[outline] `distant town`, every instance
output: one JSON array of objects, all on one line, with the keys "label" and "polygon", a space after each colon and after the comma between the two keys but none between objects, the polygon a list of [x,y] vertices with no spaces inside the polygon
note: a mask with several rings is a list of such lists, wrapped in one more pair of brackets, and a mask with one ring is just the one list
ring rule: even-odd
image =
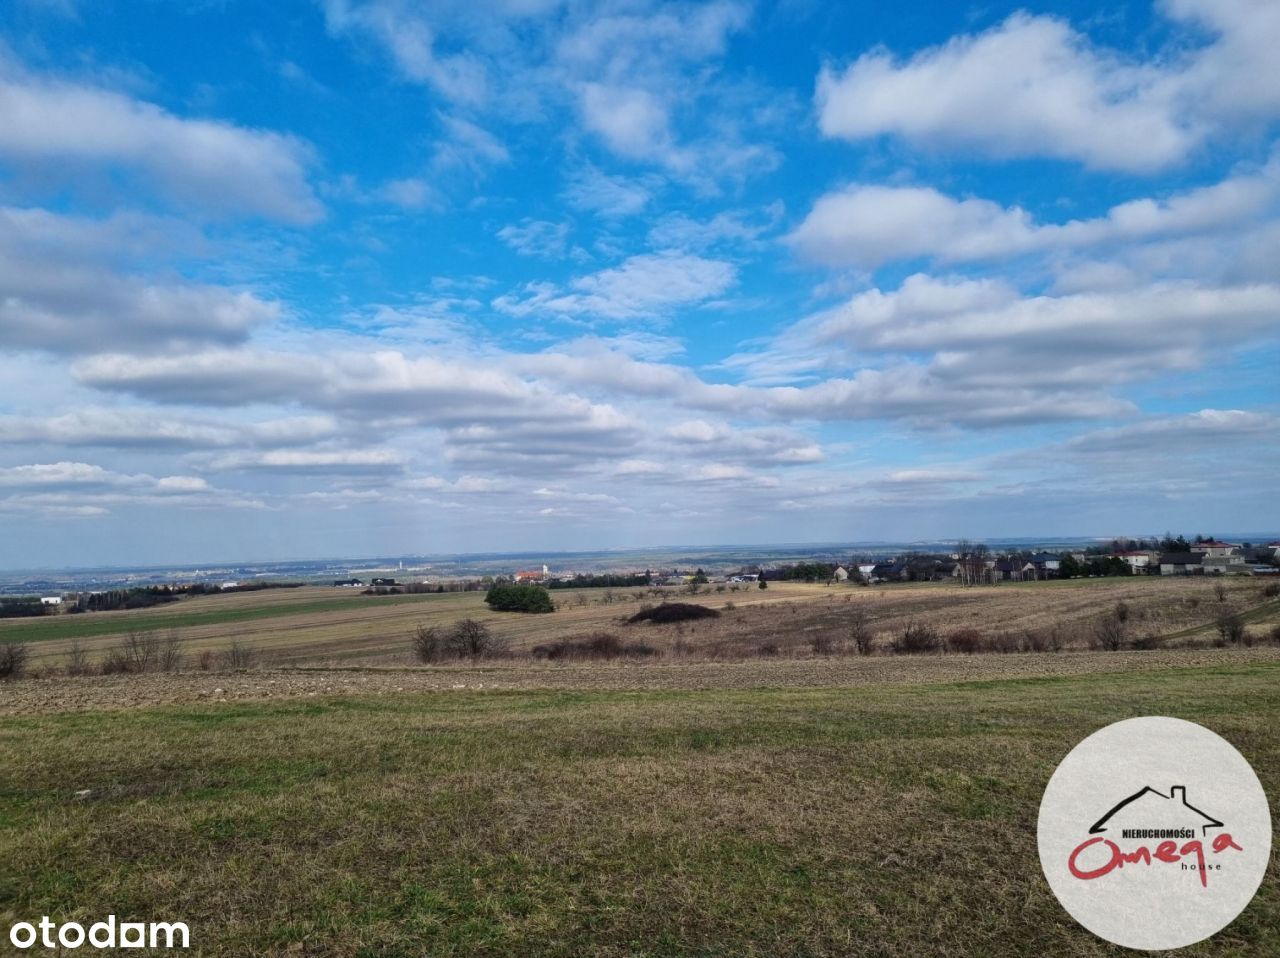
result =
[{"label": "distant town", "polygon": [[402,559],[364,564],[331,561],[286,563],[187,570],[89,570],[50,574],[14,574],[0,580],[0,616],[25,616],[144,607],[184,595],[321,585],[384,594],[488,590],[495,582],[537,583],[551,588],[701,587],[737,590],[747,586],[766,587],[771,580],[868,584],[954,581],[963,585],[994,585],[1007,582],[1122,576],[1280,576],[1280,539],[1229,541],[1210,536],[1165,536],[1157,538],[1082,540],[1050,549],[1010,543],[983,544],[966,541],[889,549],[884,545],[861,548],[815,547],[759,548],[768,559],[752,559],[749,546],[659,552],[562,554],[543,563],[529,563],[529,555],[440,557],[427,562]]}]

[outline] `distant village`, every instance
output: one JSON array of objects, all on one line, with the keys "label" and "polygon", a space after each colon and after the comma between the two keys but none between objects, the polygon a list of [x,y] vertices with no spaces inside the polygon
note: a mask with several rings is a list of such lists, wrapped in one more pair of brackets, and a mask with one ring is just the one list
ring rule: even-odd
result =
[{"label": "distant village", "polygon": [[[482,591],[500,583],[537,584],[550,589],[676,587],[737,591],[746,588],[767,588],[770,581],[792,581],[863,584],[954,581],[962,585],[993,585],[1008,582],[1143,575],[1180,576],[1280,576],[1280,541],[1235,543],[1197,535],[1192,541],[1180,536],[1154,540],[1119,540],[1074,551],[992,551],[983,545],[960,542],[949,552],[904,552],[892,556],[854,555],[842,560],[770,562],[715,569],[650,568],[603,572],[552,570],[548,565],[485,576],[420,577],[392,567],[401,575],[351,576],[330,580],[334,588],[348,588],[374,595],[439,592]],[[193,595],[295,587],[317,583],[313,580],[190,582],[0,598],[0,618],[147,607]]]}]

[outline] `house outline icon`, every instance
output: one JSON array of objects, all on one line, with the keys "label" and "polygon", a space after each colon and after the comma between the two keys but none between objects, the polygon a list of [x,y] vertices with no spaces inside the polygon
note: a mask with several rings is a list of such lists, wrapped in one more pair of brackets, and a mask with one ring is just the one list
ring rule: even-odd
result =
[{"label": "house outline icon", "polygon": [[[1109,810],[1089,828],[1089,834],[1097,834],[1107,831],[1107,823],[1116,815],[1130,806],[1140,802],[1150,803],[1148,796],[1155,796],[1164,801],[1179,803],[1175,810],[1180,812],[1184,808],[1199,818],[1198,824],[1202,836],[1206,835],[1209,828],[1221,828],[1225,824],[1186,801],[1186,786],[1171,786],[1168,795],[1150,786],[1144,788],[1122,800]],[[1161,814],[1168,811],[1167,807],[1160,809]]]}]

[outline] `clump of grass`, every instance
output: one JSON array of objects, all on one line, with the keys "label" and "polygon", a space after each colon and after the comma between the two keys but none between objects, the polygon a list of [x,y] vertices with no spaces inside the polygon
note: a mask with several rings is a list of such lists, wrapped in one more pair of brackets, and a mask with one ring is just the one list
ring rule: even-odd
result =
[{"label": "clump of grass", "polygon": [[653,608],[640,610],[627,620],[632,623],[647,621],[657,624],[663,624],[719,617],[720,611],[709,607],[693,603],[672,602],[662,604]]}]

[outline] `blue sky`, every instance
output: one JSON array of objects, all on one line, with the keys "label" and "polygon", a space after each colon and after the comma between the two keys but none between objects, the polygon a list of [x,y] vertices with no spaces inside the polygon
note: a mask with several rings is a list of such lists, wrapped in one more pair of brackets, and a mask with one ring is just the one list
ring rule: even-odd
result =
[{"label": "blue sky", "polygon": [[1280,319],[1280,5],[1262,0],[1172,0],[1151,4],[824,4],[347,0],[272,3],[17,0],[0,11],[0,566],[19,566],[698,543],[1275,529]]}]

